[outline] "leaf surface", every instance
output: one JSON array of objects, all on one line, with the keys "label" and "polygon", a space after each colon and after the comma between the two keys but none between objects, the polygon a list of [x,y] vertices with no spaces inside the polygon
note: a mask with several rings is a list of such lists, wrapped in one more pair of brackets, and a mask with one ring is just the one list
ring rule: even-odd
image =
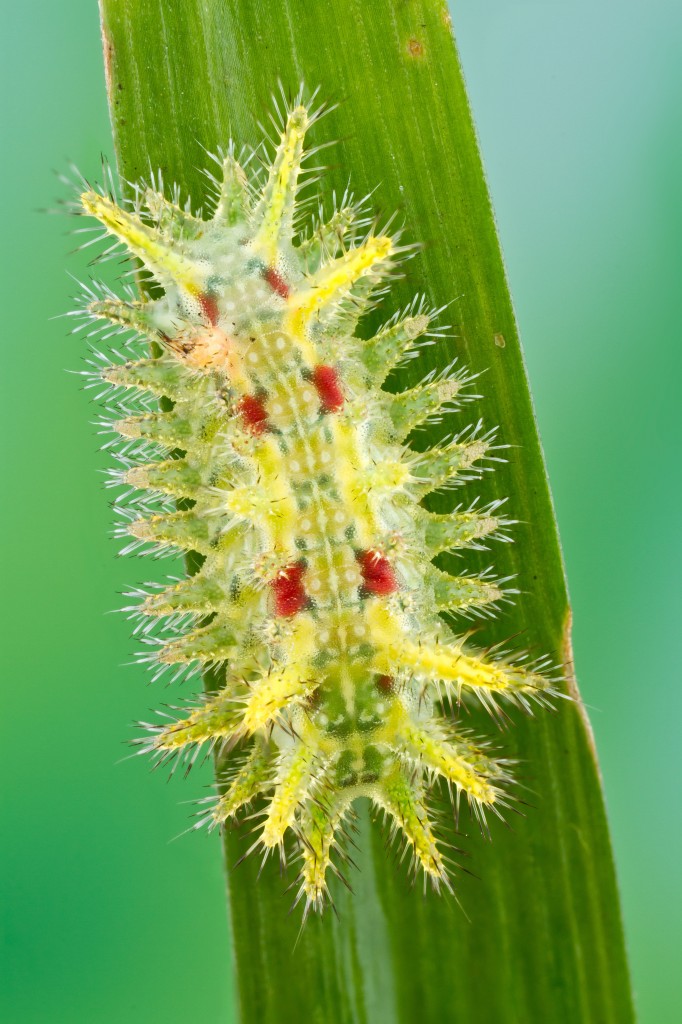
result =
[{"label": "leaf surface", "polygon": [[[339,141],[319,156],[329,167],[322,187],[342,193],[350,177],[357,196],[375,189],[373,204],[386,215],[397,209],[412,239],[425,245],[387,297],[380,320],[423,290],[434,304],[451,303],[446,313],[455,337],[425,352],[402,372],[401,386],[416,383],[427,370],[457,358],[482,375],[477,387],[485,399],[466,407],[466,414],[421,434],[424,445],[483,416],[487,425],[500,424],[507,462],[457,499],[508,497],[515,542],[468,560],[468,566],[493,564],[501,576],[516,575],[521,593],[514,604],[477,634],[476,643],[511,642],[563,661],[570,691],[576,697],[570,655],[570,613],[558,539],[518,336],[477,143],[446,6],[438,0],[280,0],[101,0],[105,65],[117,156],[122,177],[131,182],[159,168],[167,185],[177,181],[199,207],[207,190],[205,148],[214,152],[232,136],[239,142],[259,142],[279,80],[292,96],[302,80],[338,107],[313,128],[312,142]],[[488,842],[464,814],[452,841],[466,852],[465,865],[476,874],[456,873],[457,900],[413,890],[365,806],[359,809],[354,896],[339,886],[334,890],[338,913],[310,920],[298,940],[299,913],[287,914],[292,897],[273,860],[259,873],[254,857],[233,869],[245,846],[244,836],[228,832],[225,847],[241,1021],[262,1024],[297,1022],[391,1024],[627,1023],[633,1016],[616,885],[599,775],[589,727],[579,703],[562,703],[555,713],[539,712],[531,721],[519,717],[494,740],[509,756],[519,758],[525,816],[512,818],[513,831],[495,822]],[[477,731],[495,733],[492,722],[480,720]]]}]

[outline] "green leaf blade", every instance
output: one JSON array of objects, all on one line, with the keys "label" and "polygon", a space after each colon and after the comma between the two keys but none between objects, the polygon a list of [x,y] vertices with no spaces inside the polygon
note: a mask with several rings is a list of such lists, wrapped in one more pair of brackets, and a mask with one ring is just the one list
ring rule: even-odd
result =
[{"label": "green leaf blade", "polygon": [[[340,144],[324,154],[331,165],[323,187],[343,192],[350,172],[358,196],[376,187],[375,206],[385,212],[402,211],[410,236],[425,245],[385,304],[386,315],[423,290],[436,305],[456,299],[447,312],[456,339],[428,353],[401,373],[401,385],[414,384],[431,365],[443,365],[456,355],[475,372],[485,371],[477,390],[486,395],[468,414],[500,427],[508,461],[462,499],[480,494],[484,501],[509,494],[515,541],[467,563],[481,567],[492,561],[500,575],[516,574],[521,593],[515,605],[476,637],[485,644],[523,633],[514,643],[562,658],[570,677],[570,615],[555,522],[494,221],[446,6],[435,0],[310,3],[288,0],[278,4],[214,0],[102,0],[104,42],[112,120],[121,175],[131,182],[159,167],[167,183],[178,182],[199,206],[205,191],[203,146],[213,152],[232,135],[239,142],[258,142],[278,78],[292,94],[302,80],[339,106],[314,129],[313,143],[335,136]],[[459,908],[453,899],[412,891],[364,806],[359,811],[357,860],[362,870],[350,876],[356,897],[334,888],[339,915],[310,920],[298,941],[298,911],[287,917],[291,896],[272,861],[260,875],[253,858],[228,873],[241,1017],[243,1021],[398,1022],[611,1022],[625,1024],[633,1018],[612,859],[598,771],[588,727],[579,704],[562,703],[556,712],[516,722],[497,742],[520,760],[528,807],[511,832],[496,824],[487,843],[463,820],[465,863],[479,878],[456,874]],[[244,841],[229,832],[225,841],[228,867],[242,855]]]}]

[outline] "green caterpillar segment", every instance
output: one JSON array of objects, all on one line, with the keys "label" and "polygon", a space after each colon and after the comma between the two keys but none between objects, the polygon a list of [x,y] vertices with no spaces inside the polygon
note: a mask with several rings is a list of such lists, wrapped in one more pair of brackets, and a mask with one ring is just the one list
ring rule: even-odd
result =
[{"label": "green caterpillar segment", "polygon": [[173,400],[179,400],[185,397],[187,390],[193,387],[192,377],[180,363],[167,357],[156,359],[143,359],[132,362],[107,366],[98,373],[101,380],[113,386],[137,390]]},{"label": "green caterpillar segment", "polygon": [[374,798],[377,805],[385,810],[393,820],[392,834],[402,833],[408,845],[413,850],[415,867],[421,867],[425,877],[430,879],[436,891],[442,883],[447,889],[451,888],[446,868],[435,837],[428,809],[426,790],[419,776],[409,773],[395,763],[386,775]]},{"label": "green caterpillar segment", "polygon": [[442,729],[431,727],[419,727],[407,722],[401,736],[404,746],[414,759],[466,794],[470,800],[486,805],[493,805],[500,794],[494,780],[502,780],[506,777],[496,763],[486,758],[482,751],[456,736],[449,743]]},{"label": "green caterpillar segment", "polygon": [[306,914],[329,901],[328,871],[338,872],[346,826],[358,798],[368,798],[404,838],[415,864],[436,887],[451,885],[434,827],[429,794],[440,778],[457,799],[464,792],[477,817],[507,804],[509,767],[460,729],[455,705],[475,697],[494,713],[500,702],[545,704],[554,691],[543,669],[472,651],[441,617],[492,609],[509,591],[487,574],[450,576],[430,562],[438,553],[482,545],[486,538],[506,534],[498,503],[435,516],[419,504],[424,495],[469,479],[492,455],[492,434],[471,428],[423,453],[405,443],[413,429],[458,407],[469,380],[452,365],[401,395],[380,389],[396,365],[445,332],[422,296],[368,340],[356,336],[354,327],[375,301],[407,249],[387,232],[375,232],[362,204],[346,195],[330,217],[313,220],[306,238],[298,193],[306,182],[304,134],[318,118],[299,103],[287,115],[273,162],[263,187],[238,164],[232,147],[220,158],[213,217],[201,219],[155,190],[139,186],[131,209],[91,190],[82,196],[83,211],[95,217],[136,256],[164,289],[162,298],[142,304],[118,301],[104,290],[88,292],[89,318],[113,322],[161,345],[162,356],[96,365],[91,377],[108,392],[109,422],[122,438],[120,481],[128,492],[118,503],[131,550],[198,552],[203,561],[196,575],[144,593],[135,609],[155,673],[211,667],[219,689],[150,731],[143,745],[161,764],[178,756],[192,761],[200,748],[219,751],[229,767],[218,798],[200,817],[212,827],[232,819],[257,799],[257,843],[264,853],[297,843],[301,858],[300,890]]},{"label": "green caterpillar segment", "polygon": [[440,553],[462,548],[481,547],[480,541],[487,537],[496,536],[508,539],[503,531],[513,523],[498,514],[501,502],[496,502],[489,507],[480,511],[470,510],[464,511],[458,510],[452,515],[438,515],[426,512],[423,519],[425,544],[432,557]]},{"label": "green caterpillar segment", "polygon": [[444,377],[430,375],[431,379],[410,390],[391,396],[386,406],[398,440],[403,441],[414,429],[428,421],[432,422],[440,418],[439,414],[456,409],[455,399],[468,381],[466,377],[454,374],[451,367]]},{"label": "green caterpillar segment", "polygon": [[305,896],[307,909],[322,910],[329,897],[326,873],[330,870],[340,876],[339,870],[332,860],[332,853],[338,845],[339,833],[351,803],[352,797],[349,791],[326,790],[323,794],[308,802],[296,828],[296,834],[300,842],[303,865],[301,873],[301,882],[296,903]]},{"label": "green caterpillar segment", "polygon": [[352,294],[354,286],[364,279],[366,285],[378,284],[387,272],[390,265],[390,257],[397,252],[391,237],[370,237],[360,246],[324,264],[313,274],[307,277],[302,288],[290,296],[288,316],[286,322],[302,349],[311,359],[311,366],[316,365],[316,353],[309,347],[305,335],[314,325],[333,324],[337,311]]},{"label": "green caterpillar segment", "polygon": [[349,236],[354,224],[356,228],[363,223],[361,205],[342,205],[327,222],[322,222],[315,227],[309,238],[302,241],[297,250],[298,257],[304,261],[305,269],[309,274],[317,270],[323,262],[336,258],[343,249],[344,241]]},{"label": "green caterpillar segment", "polygon": [[218,740],[233,739],[237,732],[238,719],[236,709],[232,700],[222,698],[206,704],[191,713],[187,718],[178,720],[158,731],[153,744],[154,749],[160,751],[172,751],[190,744],[199,745],[209,741],[214,743]]},{"label": "green caterpillar segment", "polygon": [[198,239],[203,235],[206,223],[167,199],[159,192],[147,187],[144,192],[143,200],[156,229],[164,238],[180,241],[185,238]]},{"label": "green caterpillar segment", "polygon": [[212,179],[217,186],[217,197],[213,220],[216,224],[222,224],[226,227],[233,227],[247,218],[249,207],[249,186],[247,176],[235,158],[231,150],[223,159],[221,163],[221,175],[219,180]]},{"label": "green caterpillar segment", "polygon": [[153,490],[168,494],[176,498],[190,498],[204,482],[200,469],[192,464],[186,459],[172,459],[164,461],[131,468],[124,475],[124,482],[130,484],[136,488]]},{"label": "green caterpillar segment", "polygon": [[235,622],[218,614],[209,626],[191,631],[181,638],[166,643],[159,656],[159,660],[167,665],[186,663],[197,661],[207,665],[228,659],[238,645],[238,628]]},{"label": "green caterpillar segment", "polygon": [[280,754],[274,782],[274,790],[269,801],[261,836],[261,843],[267,849],[283,846],[285,834],[294,824],[301,809],[309,803],[319,757],[312,746],[300,742]]},{"label": "green caterpillar segment", "polygon": [[310,120],[306,107],[299,106],[289,116],[265,186],[253,210],[251,218],[252,235],[251,244],[254,251],[263,257],[267,266],[274,266],[291,245],[298,181],[302,163],[304,139]]},{"label": "green caterpillar segment", "polygon": [[402,360],[406,353],[413,350],[419,338],[426,336],[432,321],[438,311],[431,313],[422,311],[420,306],[416,315],[406,315],[394,318],[380,331],[362,346],[361,359],[369,375],[372,384],[379,388],[392,371]]},{"label": "green caterpillar segment", "polygon": [[421,499],[433,491],[455,482],[462,476],[462,472],[470,469],[487,457],[491,447],[491,434],[479,437],[475,429],[469,437],[462,440],[458,437],[447,443],[426,452],[413,455],[410,461],[410,471],[409,489],[416,499]]},{"label": "green caterpillar segment", "polygon": [[131,252],[143,261],[147,268],[162,285],[182,282],[182,286],[193,294],[199,293],[207,272],[199,264],[184,255],[178,248],[163,238],[155,228],[145,223],[135,214],[119,207],[109,198],[93,192],[87,192],[80,196],[84,211],[100,220],[107,230],[123,241]]},{"label": "green caterpillar segment", "polygon": [[228,783],[224,792],[211,808],[207,820],[214,826],[222,824],[234,817],[245,805],[249,804],[259,795],[273,786],[272,776],[273,772],[272,755],[267,744],[255,740],[251,750],[246,759]]},{"label": "green caterpillar segment", "polygon": [[437,570],[431,574],[432,584],[436,607],[440,611],[451,610],[462,613],[473,608],[489,606],[494,607],[501,601],[505,593],[501,586],[502,582],[474,576],[470,577],[465,576],[454,577]]},{"label": "green caterpillar segment", "polygon": [[171,513],[166,516],[156,515],[135,520],[128,525],[127,532],[137,539],[151,542],[161,548],[176,549],[183,552],[195,551],[205,556],[212,552],[212,525],[208,516],[201,517],[197,515],[196,506],[194,510]]},{"label": "green caterpillar segment", "polygon": [[146,616],[165,616],[174,614],[180,611],[187,611],[199,615],[206,615],[219,612],[227,603],[227,595],[225,586],[221,586],[213,574],[208,574],[201,571],[189,578],[148,597],[139,610]]},{"label": "green caterpillar segment", "polygon": [[144,303],[138,302],[124,302],[117,299],[109,298],[88,303],[88,312],[93,317],[110,321],[123,327],[128,327],[147,337],[151,340],[161,344],[163,340],[162,334],[152,319],[153,308]]}]

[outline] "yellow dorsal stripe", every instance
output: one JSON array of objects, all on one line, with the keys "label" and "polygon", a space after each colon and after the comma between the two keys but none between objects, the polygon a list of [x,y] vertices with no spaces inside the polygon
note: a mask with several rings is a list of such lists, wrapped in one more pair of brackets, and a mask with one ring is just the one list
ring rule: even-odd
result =
[{"label": "yellow dorsal stripe", "polygon": [[292,295],[289,300],[290,320],[298,329],[330,305],[343,299],[357,281],[378,264],[388,259],[394,250],[391,238],[384,236],[370,237],[366,242],[323,267],[308,279],[306,286]]},{"label": "yellow dorsal stripe", "polygon": [[424,764],[465,792],[471,797],[485,804],[492,804],[496,797],[496,789],[472,762],[473,758],[481,762],[482,754],[473,748],[468,757],[456,751],[445,741],[429,734],[428,730],[406,722],[402,729],[401,738],[405,743]]},{"label": "yellow dorsal stripe", "polygon": [[254,688],[251,696],[245,706],[238,732],[250,735],[267,726],[278,716],[281,711],[299,702],[315,685],[315,681],[302,678],[302,673],[295,666],[273,672],[261,680]]},{"label": "yellow dorsal stripe", "polygon": [[158,232],[144,224],[139,218],[123,210],[110,200],[93,192],[86,192],[81,195],[81,202],[85,211],[99,220],[109,232],[122,241],[134,255],[138,256],[146,266],[162,284],[170,279],[179,287],[193,296],[203,291],[201,277],[197,267],[177,251],[177,247],[171,247],[160,241]]},{"label": "yellow dorsal stripe", "polygon": [[309,120],[305,107],[297,107],[289,116],[263,194],[254,214],[255,232],[252,247],[270,267],[276,263],[282,240],[290,243],[297,186],[303,152],[303,143]]},{"label": "yellow dorsal stripe", "polygon": [[548,689],[548,684],[543,678],[518,666],[506,666],[500,663],[487,662],[472,655],[465,654],[459,646],[419,645],[405,642],[394,653],[403,665],[418,674],[447,683],[500,693],[530,692]]},{"label": "yellow dorsal stripe", "polygon": [[304,801],[310,787],[312,770],[315,758],[313,750],[305,744],[298,744],[279,770],[276,787],[270,803],[261,838],[263,845],[267,848],[279,845],[282,841],[286,830],[292,825],[297,810]]},{"label": "yellow dorsal stripe", "polygon": [[317,906],[323,899],[326,891],[326,873],[331,863],[331,854],[334,844],[336,830],[352,800],[352,793],[327,793],[315,802],[310,802],[301,825],[303,866],[302,873],[305,893],[310,901]]},{"label": "yellow dorsal stripe", "polygon": [[436,845],[431,823],[424,802],[424,788],[405,775],[400,767],[396,766],[384,780],[373,796],[374,801],[394,818],[412,847],[417,860],[427,875],[449,887],[442,859]]}]

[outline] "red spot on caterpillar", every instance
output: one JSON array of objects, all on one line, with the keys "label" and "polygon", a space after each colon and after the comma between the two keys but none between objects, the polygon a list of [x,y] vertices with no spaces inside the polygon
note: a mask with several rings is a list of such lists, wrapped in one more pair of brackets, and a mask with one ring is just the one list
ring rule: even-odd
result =
[{"label": "red spot on caterpillar", "polygon": [[289,287],[282,277],[274,267],[268,267],[264,273],[264,279],[274,292],[283,298],[287,298],[289,294]]},{"label": "red spot on caterpillar", "polygon": [[344,398],[337,372],[332,366],[319,365],[313,370],[312,379],[317,392],[324,412],[337,412],[343,407]]},{"label": "red spot on caterpillar", "polygon": [[261,399],[251,395],[246,395],[238,402],[238,410],[246,426],[255,434],[261,434],[267,429],[268,423],[268,414]]},{"label": "red spot on caterpillar", "polygon": [[379,675],[376,679],[376,687],[383,693],[390,693],[393,689],[393,678],[387,675]]},{"label": "red spot on caterpillar", "polygon": [[305,570],[305,564],[300,561],[280,571],[279,575],[269,584],[274,594],[276,614],[280,616],[291,617],[301,610],[307,604],[307,595],[303,586],[302,580]]},{"label": "red spot on caterpillar", "polygon": [[216,298],[208,293],[204,293],[199,295],[198,299],[203,315],[211,326],[216,326],[219,316],[219,310]]},{"label": "red spot on caterpillar", "polygon": [[356,557],[360,565],[365,590],[378,596],[385,596],[397,590],[398,586],[393,570],[387,558],[375,550],[368,550],[357,553]]}]

